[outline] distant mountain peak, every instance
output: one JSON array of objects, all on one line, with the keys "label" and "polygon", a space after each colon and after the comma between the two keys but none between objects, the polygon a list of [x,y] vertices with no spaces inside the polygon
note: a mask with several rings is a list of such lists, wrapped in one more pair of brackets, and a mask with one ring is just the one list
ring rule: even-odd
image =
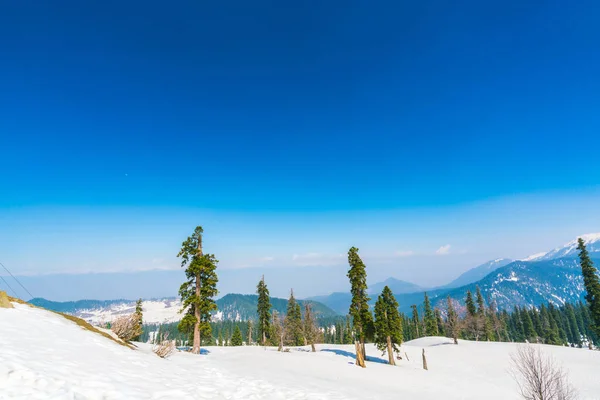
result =
[{"label": "distant mountain peak", "polygon": [[379,282],[374,284],[369,287],[369,293],[373,294],[377,294],[381,293],[384,287],[387,286],[396,294],[401,293],[405,293],[418,292],[424,290],[422,287],[413,283],[405,281],[393,277],[389,277],[382,282]]},{"label": "distant mountain peak", "polygon": [[576,256],[577,254],[578,239],[581,238],[585,242],[589,252],[600,252],[600,233],[587,233],[589,234],[580,235],[562,246],[549,251],[535,254],[523,259],[522,261],[541,261],[555,259],[559,258]]},{"label": "distant mountain peak", "polygon": [[451,288],[458,287],[472,283],[484,278],[486,276],[497,269],[509,264],[514,260],[506,258],[497,258],[499,259],[491,260],[467,271],[462,274],[457,278],[444,287]]}]

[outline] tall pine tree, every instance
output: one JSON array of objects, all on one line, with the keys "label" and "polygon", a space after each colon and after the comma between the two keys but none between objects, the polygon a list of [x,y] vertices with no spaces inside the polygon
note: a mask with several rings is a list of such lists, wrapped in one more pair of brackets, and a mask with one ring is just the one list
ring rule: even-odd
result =
[{"label": "tall pine tree", "polygon": [[182,332],[190,332],[193,326],[193,342],[192,353],[200,354],[201,336],[211,336],[211,312],[218,308],[213,298],[218,292],[216,286],[218,279],[216,271],[218,261],[213,254],[203,254],[202,239],[203,230],[201,226],[197,226],[193,234],[184,241],[180,251],[177,256],[182,259],[181,263],[182,267],[186,267],[186,280],[181,286],[179,291],[182,301],[182,310],[187,309],[187,313],[180,322],[179,327]]},{"label": "tall pine tree", "polygon": [[385,286],[375,305],[375,319],[374,323],[375,333],[375,343],[378,349],[384,352],[387,352],[390,365],[395,365],[394,353],[399,351],[398,347],[402,342],[402,323],[398,309],[398,303],[389,287]]},{"label": "tall pine tree", "polygon": [[267,342],[267,339],[270,335],[272,330],[270,325],[271,321],[271,306],[269,292],[263,275],[257,286],[258,301],[257,308],[258,321],[257,326],[258,335],[261,345],[265,346]]},{"label": "tall pine tree", "polygon": [[460,319],[457,313],[453,304],[453,301],[449,295],[447,298],[447,330],[446,328],[447,335],[451,336],[454,342],[454,344],[458,344],[458,338],[460,334]]},{"label": "tall pine tree", "polygon": [[591,321],[590,328],[594,332],[596,337],[600,337],[600,281],[598,276],[598,272],[590,258],[584,242],[582,238],[578,238],[578,244],[579,256],[586,293],[585,298],[588,304]]},{"label": "tall pine tree", "polygon": [[285,318],[285,327],[287,343],[286,344],[293,346],[299,346],[304,345],[304,341],[302,329],[301,310],[300,305],[296,302],[292,289],[288,302],[287,306],[287,310]]},{"label": "tall pine tree", "polygon": [[[305,305],[304,322],[303,326],[304,334],[307,344],[311,345],[311,351],[316,352],[315,344],[317,340],[318,334],[318,329],[312,309],[312,305],[308,301]],[[336,324],[336,335],[339,329],[340,336],[342,334],[341,325]],[[335,343],[335,337],[334,340]]]},{"label": "tall pine tree", "polygon": [[137,300],[136,305],[135,312],[136,318],[138,321],[140,335],[133,339],[135,341],[139,341],[143,333],[143,313],[142,300],[141,298]]},{"label": "tall pine tree", "polygon": [[425,334],[427,336],[434,336],[438,335],[438,331],[437,322],[428,297],[427,293],[425,291],[424,296],[424,312]]},{"label": "tall pine tree", "polygon": [[241,331],[238,324],[236,324],[231,338],[231,346],[242,346],[243,342]]},{"label": "tall pine tree", "polygon": [[366,357],[365,340],[372,335],[373,325],[372,315],[369,309],[368,303],[370,299],[367,294],[366,267],[358,253],[358,248],[352,247],[348,253],[348,261],[350,268],[347,274],[350,281],[352,298],[349,313],[352,317],[355,334],[356,366],[366,367],[365,360]]}]

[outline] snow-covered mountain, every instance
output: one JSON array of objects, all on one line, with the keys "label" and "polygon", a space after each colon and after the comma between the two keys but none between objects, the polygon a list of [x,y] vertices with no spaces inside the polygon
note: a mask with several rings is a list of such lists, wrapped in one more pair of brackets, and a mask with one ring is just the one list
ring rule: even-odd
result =
[{"label": "snow-covered mountain", "polygon": [[534,254],[522,260],[523,261],[540,261],[549,260],[567,257],[576,257],[578,254],[577,248],[578,244],[578,238],[582,238],[584,240],[587,249],[589,253],[600,253],[600,233],[592,233],[581,235],[560,247],[554,249],[550,251]]},{"label": "snow-covered mountain", "polygon": [[[106,301],[90,300],[83,300],[72,302],[55,302],[40,298],[35,298],[29,302],[34,305],[55,311],[67,313],[81,318],[94,325],[103,325],[123,315],[132,314],[135,310],[136,302],[131,300],[110,300]],[[244,321],[250,319],[256,319],[257,295],[227,294],[216,301],[218,309],[212,316],[215,321],[225,320]],[[181,301],[177,298],[164,298],[160,299],[143,300],[142,304],[143,312],[143,319],[145,324],[159,324],[175,322],[182,318],[181,309]],[[337,313],[321,303],[311,301],[316,318],[337,316]],[[271,298],[272,309],[284,314],[287,307],[287,299]],[[300,304],[304,304],[304,300],[298,300]]]},{"label": "snow-covered mountain", "polygon": [[501,259],[492,260],[478,266],[467,271],[451,282],[443,287],[450,288],[454,288],[466,285],[478,281],[497,269],[509,264],[514,260],[503,258],[499,258]]}]

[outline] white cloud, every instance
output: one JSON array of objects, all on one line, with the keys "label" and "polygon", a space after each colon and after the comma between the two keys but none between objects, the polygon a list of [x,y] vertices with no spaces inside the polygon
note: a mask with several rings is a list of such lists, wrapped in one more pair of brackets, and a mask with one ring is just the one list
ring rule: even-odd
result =
[{"label": "white cloud", "polygon": [[265,256],[264,258],[263,256],[260,260],[264,262],[269,262],[274,260],[275,258],[271,256]]},{"label": "white cloud", "polygon": [[450,244],[449,244],[441,246],[439,249],[437,249],[435,253],[438,255],[445,255],[449,254],[451,246]]},{"label": "white cloud", "polygon": [[415,252],[411,250],[407,250],[403,251],[398,251],[394,254],[398,257],[407,257],[415,255]]},{"label": "white cloud", "polygon": [[300,254],[294,254],[292,257],[293,264],[297,266],[327,266],[338,265],[343,263],[344,258],[343,254],[334,255],[330,254],[326,254],[311,252],[312,253]]}]

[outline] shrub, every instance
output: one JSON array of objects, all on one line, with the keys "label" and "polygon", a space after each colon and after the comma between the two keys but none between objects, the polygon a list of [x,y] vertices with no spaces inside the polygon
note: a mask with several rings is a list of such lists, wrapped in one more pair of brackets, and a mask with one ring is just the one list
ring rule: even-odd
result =
[{"label": "shrub", "polygon": [[111,325],[111,330],[121,339],[126,342],[130,342],[134,338],[138,337],[142,332],[140,321],[140,316],[134,312],[133,314],[122,316],[113,321]]}]

